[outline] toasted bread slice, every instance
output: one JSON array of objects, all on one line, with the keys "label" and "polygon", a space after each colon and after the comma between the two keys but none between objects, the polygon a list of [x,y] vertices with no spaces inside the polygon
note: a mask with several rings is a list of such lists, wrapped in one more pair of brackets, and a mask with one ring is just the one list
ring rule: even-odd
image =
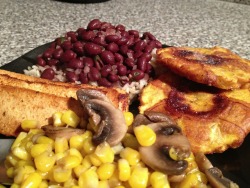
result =
[{"label": "toasted bread slice", "polygon": [[76,91],[80,89],[94,89],[103,92],[113,104],[116,107],[123,111],[127,111],[129,106],[129,100],[128,95],[122,90],[112,88],[98,87],[87,85],[78,85],[69,83],[55,82],[48,80],[29,76],[4,70],[0,70],[0,105],[1,103],[0,112],[1,116],[0,117],[0,133],[9,136],[16,136],[20,130],[20,124],[25,119],[34,119],[38,121],[40,126],[50,124],[53,113],[70,109],[76,112],[79,116],[83,116],[83,111],[80,102],[77,100]]},{"label": "toasted bread slice", "polygon": [[[184,133],[189,139],[193,152],[212,153],[225,151],[226,149],[230,147],[234,148],[240,146],[246,136],[250,131],[250,89],[240,89],[229,91],[222,90],[193,82],[191,81],[173,74],[168,73],[160,76],[159,78],[152,81],[143,89],[140,98],[140,113],[144,113],[144,111],[152,111],[161,112],[168,115],[177,122],[177,123],[182,129]],[[155,97],[152,93],[157,93],[157,97]]]},{"label": "toasted bread slice", "polygon": [[34,77],[29,76],[0,69],[0,84],[5,85],[16,87],[19,87],[29,89],[40,92],[54,95],[62,97],[68,97],[68,98],[72,97],[76,99],[76,91],[82,88],[85,89],[94,89],[102,92],[107,95],[107,96],[113,104],[116,107],[123,111],[127,111],[129,106],[129,101],[128,94],[124,91],[120,89],[115,88],[111,88],[92,86],[85,84],[76,84],[70,83],[56,82],[45,79]]},{"label": "toasted bread slice", "polygon": [[0,125],[0,133],[9,136],[15,136],[19,133],[20,129],[21,122],[26,119],[38,120],[39,126],[47,125],[51,123],[53,113],[70,109],[77,113],[80,116],[82,116],[83,110],[79,102],[75,98],[69,97],[63,97],[41,92],[28,89],[24,88],[16,87],[5,85],[0,85],[0,115],[1,113],[0,120],[1,124]]},{"label": "toasted bread slice", "polygon": [[223,89],[235,89],[243,87],[246,84],[250,82],[250,61],[242,58],[229,50],[221,47],[205,48],[178,47],[177,47],[172,47],[168,48],[162,49],[157,50],[157,62],[164,65],[172,71],[193,81],[211,86],[217,87]]}]

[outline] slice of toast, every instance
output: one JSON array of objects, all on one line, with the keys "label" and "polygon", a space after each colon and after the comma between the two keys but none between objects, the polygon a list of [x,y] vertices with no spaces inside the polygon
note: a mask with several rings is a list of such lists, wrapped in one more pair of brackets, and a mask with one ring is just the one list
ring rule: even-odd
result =
[{"label": "slice of toast", "polygon": [[29,76],[27,75],[16,73],[0,69],[0,84],[5,85],[9,85],[9,86],[25,88],[44,93],[52,94],[57,96],[66,97],[72,97],[76,99],[76,91],[82,88],[85,89],[94,89],[103,92],[108,97],[115,107],[116,107],[123,111],[127,111],[129,106],[129,101],[128,94],[124,91],[120,89],[116,88],[110,88],[93,86],[85,84],[76,84],[70,83],[56,82],[45,79],[34,77]]},{"label": "slice of toast", "polygon": [[0,125],[0,133],[9,136],[15,136],[19,133],[20,129],[21,122],[26,119],[30,119],[37,120],[40,126],[46,125],[51,123],[51,118],[53,113],[70,109],[77,113],[81,117],[83,112],[80,102],[73,98],[68,98],[40,92],[24,88],[16,87],[5,85],[0,85],[0,115],[1,113],[0,120],[1,124]]},{"label": "slice of toast", "polygon": [[11,72],[3,70],[0,70],[0,123],[0,133],[9,136],[16,136],[20,130],[21,122],[26,119],[34,119],[38,121],[40,126],[50,124],[53,113],[70,109],[76,112],[79,116],[83,116],[83,111],[81,105],[76,96],[76,91],[80,89],[94,89],[103,92],[109,98],[113,105],[123,111],[127,111],[129,106],[129,100],[128,95],[122,90],[112,88],[98,87],[87,85],[79,85],[67,83],[55,82],[52,81]]}]

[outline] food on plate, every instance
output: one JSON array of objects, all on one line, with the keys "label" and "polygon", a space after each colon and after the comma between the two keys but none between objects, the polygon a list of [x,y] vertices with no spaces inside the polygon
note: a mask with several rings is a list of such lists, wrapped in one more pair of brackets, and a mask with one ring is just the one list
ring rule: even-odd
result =
[{"label": "food on plate", "polygon": [[[174,121],[164,114],[152,112],[145,113],[145,115],[139,114],[134,118],[131,118],[131,112],[123,112],[119,109],[114,107],[111,102],[102,92],[92,93],[92,90],[82,89],[77,91],[78,101],[83,107],[85,122],[79,122],[80,117],[71,114],[64,118],[56,116],[52,124],[40,128],[35,126],[31,127],[27,121],[23,122],[22,126],[25,131],[21,132],[11,146],[10,152],[6,158],[5,163],[6,173],[8,177],[12,179],[12,186],[21,187],[26,187],[31,185],[35,187],[94,187],[129,187],[133,188],[144,187],[210,187],[210,182],[220,184],[224,179],[223,175],[218,176],[212,172],[206,176],[206,169],[210,172],[213,167],[205,157],[201,153],[197,158],[196,163],[196,156],[191,152],[189,142],[182,132],[179,126]],[[155,136],[157,137],[150,144],[146,141]],[[229,180],[226,181],[233,187],[239,187]],[[129,127],[135,132],[127,132]],[[149,157],[152,155],[158,156],[156,159]],[[74,126],[69,125],[68,122],[73,122]],[[204,165],[201,159],[206,159]],[[143,135],[145,139],[138,139]],[[175,138],[181,142],[174,142]],[[67,112],[55,112],[63,114]],[[160,166],[161,162],[163,162],[163,167]],[[109,117],[104,117],[105,113]],[[134,123],[130,120],[134,119]]]},{"label": "food on plate", "polygon": [[229,50],[221,47],[205,48],[179,47],[172,47],[168,48],[157,50],[157,63],[162,63],[172,71],[178,74],[196,82],[205,84],[210,86],[214,86],[223,89],[234,89],[243,87],[246,84],[250,82],[250,61],[242,58]]},{"label": "food on plate", "polygon": [[46,93],[62,97],[73,98],[77,99],[76,92],[78,90],[82,88],[89,89],[91,89],[101,91],[111,100],[115,107],[117,107],[123,111],[127,111],[128,109],[129,103],[128,94],[122,90],[118,88],[112,88],[92,86],[87,84],[83,84],[79,85],[79,84],[68,83],[58,82],[54,82],[49,80],[33,77],[26,75],[12,72],[0,69],[0,85],[7,85],[15,87],[19,87],[32,90],[43,93]]},{"label": "food on plate", "polygon": [[192,150],[195,153],[199,152],[206,153],[222,152],[230,147],[235,148],[241,145],[247,135],[250,131],[250,93],[249,89],[223,90],[201,84],[188,80],[173,73],[168,72],[168,73],[160,75],[158,78],[150,82],[142,91],[140,98],[140,113],[145,113],[150,111],[163,113],[171,117],[181,127],[183,132],[187,137],[190,142]]},{"label": "food on plate", "polygon": [[40,126],[46,125],[51,122],[51,114],[57,111],[70,109],[78,115],[82,115],[82,107],[77,100],[76,91],[82,88],[93,90],[92,95],[99,91],[101,91],[112,103],[116,107],[123,111],[127,111],[129,103],[128,94],[121,90],[113,88],[98,87],[83,84],[79,85],[68,83],[61,83],[39,78],[32,77],[16,73],[12,73],[8,71],[0,70],[0,89],[1,105],[0,112],[2,115],[0,118],[1,122],[0,129],[0,133],[9,136],[16,136],[21,131],[20,126],[22,121],[29,118],[38,120]]},{"label": "food on plate", "polygon": [[141,34],[136,30],[126,30],[125,26],[120,24],[116,25],[107,22],[103,22],[97,19],[94,19],[88,23],[86,28],[80,28],[75,31],[70,31],[65,34],[65,36],[57,38],[52,42],[51,46],[38,56],[36,65],[31,67],[24,71],[25,74],[36,76],[56,81],[80,83],[101,86],[122,88],[130,94],[131,98],[138,94],[141,88],[147,83],[153,72],[151,64],[149,62],[153,60],[152,55],[154,49],[162,47],[161,43],[149,32],[145,32]]}]

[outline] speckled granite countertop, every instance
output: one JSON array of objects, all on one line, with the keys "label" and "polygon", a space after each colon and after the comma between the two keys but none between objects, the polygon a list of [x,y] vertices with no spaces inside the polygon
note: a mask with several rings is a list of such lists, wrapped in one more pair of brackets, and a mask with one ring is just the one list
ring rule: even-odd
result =
[{"label": "speckled granite countertop", "polygon": [[0,65],[5,64],[15,59],[21,55],[38,46],[51,41],[57,37],[62,36],[66,31],[75,30],[80,27],[85,27],[90,20],[96,18],[115,24],[121,23],[129,29],[135,29],[143,32],[148,31],[152,33],[163,43],[176,46],[210,47],[216,45],[226,47],[237,53],[243,57],[250,59],[250,6],[247,5],[215,0],[142,0],[112,0],[97,4],[75,4],[65,3],[53,0],[41,0],[37,1],[31,0],[1,0],[0,5]]}]

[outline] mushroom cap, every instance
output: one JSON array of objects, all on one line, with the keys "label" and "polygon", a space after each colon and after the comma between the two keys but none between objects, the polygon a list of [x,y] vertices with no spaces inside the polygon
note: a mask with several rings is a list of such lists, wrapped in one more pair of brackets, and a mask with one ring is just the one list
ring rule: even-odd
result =
[{"label": "mushroom cap", "polygon": [[103,100],[109,102],[111,102],[107,96],[102,92],[97,90],[91,89],[80,89],[76,92],[78,100],[81,100],[79,101],[84,102],[91,99],[96,99]]},{"label": "mushroom cap", "polygon": [[[177,125],[169,124],[169,122],[161,122],[157,123],[152,123],[147,125],[153,129],[157,136],[156,140],[154,144],[150,146],[144,147],[143,146],[139,147],[139,151],[141,154],[142,161],[150,167],[155,170],[160,171],[169,175],[179,175],[184,172],[188,165],[187,161],[183,160],[185,158],[189,156],[191,152],[190,149],[190,145],[186,137],[182,135],[181,130]],[[177,152],[178,160],[171,159],[169,155],[169,151],[173,146]]]},{"label": "mushroom cap", "polygon": [[93,137],[93,143],[97,145],[105,141],[111,145],[112,146],[116,145],[122,140],[126,133],[128,128],[126,124],[124,116],[122,111],[114,107],[111,103],[97,99],[93,99],[86,101],[84,104],[84,108],[90,117],[92,117],[98,115],[100,116],[100,121],[98,125],[98,129],[96,133]]}]

